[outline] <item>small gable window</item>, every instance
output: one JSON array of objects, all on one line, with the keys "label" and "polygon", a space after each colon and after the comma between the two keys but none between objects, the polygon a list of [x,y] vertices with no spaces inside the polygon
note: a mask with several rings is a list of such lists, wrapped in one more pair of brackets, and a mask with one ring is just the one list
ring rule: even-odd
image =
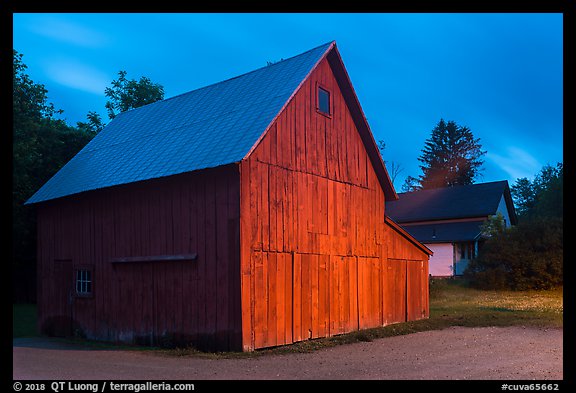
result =
[{"label": "small gable window", "polygon": [[330,106],[331,108],[330,101],[331,97],[330,96],[330,92],[322,87],[318,86],[317,97],[317,108],[319,112],[325,115],[329,116],[331,115]]}]

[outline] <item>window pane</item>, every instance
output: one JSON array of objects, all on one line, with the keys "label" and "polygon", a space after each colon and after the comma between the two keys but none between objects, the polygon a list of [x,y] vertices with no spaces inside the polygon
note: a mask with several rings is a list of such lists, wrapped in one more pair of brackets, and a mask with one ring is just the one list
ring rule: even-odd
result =
[{"label": "window pane", "polygon": [[92,294],[92,287],[91,270],[77,270],[76,275],[76,292],[79,294]]},{"label": "window pane", "polygon": [[330,114],[330,93],[327,91],[319,87],[318,92],[318,106],[320,111],[327,114]]}]

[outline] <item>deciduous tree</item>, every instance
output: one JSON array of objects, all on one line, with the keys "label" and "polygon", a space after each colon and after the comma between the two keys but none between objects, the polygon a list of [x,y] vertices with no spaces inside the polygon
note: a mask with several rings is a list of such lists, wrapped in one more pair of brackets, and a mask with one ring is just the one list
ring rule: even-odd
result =
[{"label": "deciduous tree", "polygon": [[126,78],[127,72],[122,70],[118,72],[118,79],[112,81],[112,87],[105,88],[105,94],[109,99],[105,105],[110,119],[114,119],[119,113],[164,99],[164,89],[162,85],[152,82],[148,77],[142,76],[138,81],[134,79],[129,80]]}]

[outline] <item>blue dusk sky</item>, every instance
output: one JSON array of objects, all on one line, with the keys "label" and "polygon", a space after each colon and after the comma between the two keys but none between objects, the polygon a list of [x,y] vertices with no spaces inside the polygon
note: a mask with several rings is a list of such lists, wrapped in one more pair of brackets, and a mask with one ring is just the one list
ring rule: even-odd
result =
[{"label": "blue dusk sky", "polygon": [[62,117],[71,125],[85,120],[88,111],[98,111],[107,123],[104,91],[120,70],[127,70],[129,80],[145,76],[164,86],[167,98],[242,74],[283,58],[288,58],[330,41],[335,40],[375,139],[386,141],[385,160],[399,164],[403,169],[393,184],[399,193],[407,175],[420,176],[418,157],[433,128],[441,118],[469,127],[487,152],[480,182],[507,180],[512,184],[520,177],[532,178],[544,165],[563,162],[563,15],[558,13],[372,14],[125,14],[23,13],[13,15],[13,47],[22,54],[30,76],[35,82],[44,84],[55,107],[64,110]]}]

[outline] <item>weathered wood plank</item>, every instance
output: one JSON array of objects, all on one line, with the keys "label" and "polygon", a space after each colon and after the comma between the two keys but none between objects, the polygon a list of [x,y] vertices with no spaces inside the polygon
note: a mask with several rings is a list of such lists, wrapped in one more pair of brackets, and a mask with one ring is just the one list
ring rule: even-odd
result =
[{"label": "weathered wood plank", "polygon": [[301,263],[301,271],[302,279],[301,283],[302,287],[301,306],[302,315],[301,320],[301,333],[302,339],[307,339],[311,338],[312,332],[312,311],[311,266],[311,254],[302,254]]},{"label": "weathered wood plank", "polygon": [[[46,250],[39,252],[39,272],[47,272],[50,277],[54,258],[72,258],[75,267],[79,262],[94,265],[97,293],[77,314],[86,329],[97,330],[96,335],[119,338],[120,333],[139,323],[133,332],[150,330],[153,337],[170,332],[192,337],[205,347],[240,348],[245,350],[345,332],[402,319],[426,316],[428,304],[427,262],[422,262],[417,271],[408,271],[406,260],[426,260],[426,254],[384,224],[384,194],[344,97],[328,63],[324,61],[306,80],[250,156],[228,168],[213,169],[94,192],[94,197],[75,197],[52,204],[39,214],[40,245]],[[317,81],[331,91],[332,113],[327,117],[316,112]],[[44,280],[37,285],[42,296],[54,296],[58,290]],[[62,310],[41,300],[40,319]],[[406,293],[407,279],[411,281],[410,292]]]},{"label": "weathered wood plank", "polygon": [[267,342],[267,284],[267,280],[264,259],[264,253],[260,252],[254,252],[252,255],[254,266],[254,277],[253,281],[254,285],[254,312],[253,310],[254,318],[253,324],[254,344],[255,348],[260,348],[265,346]]},{"label": "weathered wood plank", "polygon": [[302,254],[295,253],[292,257],[293,270],[293,307],[292,311],[293,329],[293,341],[300,341],[304,339],[302,335],[302,293],[303,289],[302,284]]},{"label": "weathered wood plank", "polygon": [[311,302],[311,322],[312,338],[319,338],[318,330],[319,332],[319,294],[318,261],[318,255],[312,254],[309,256],[310,270],[310,280]]},{"label": "weathered wood plank", "polygon": [[287,344],[294,342],[293,333],[293,299],[294,289],[293,266],[292,260],[293,258],[293,254],[284,253],[282,254],[284,269],[285,285],[284,308],[284,315],[285,319],[284,324],[284,342]]},{"label": "weathered wood plank", "polygon": [[328,336],[329,312],[329,280],[328,275],[329,259],[329,255],[322,255],[318,255],[318,288],[319,292],[318,297],[318,337],[323,337]]},{"label": "weathered wood plank", "polygon": [[276,330],[275,334],[276,340],[276,345],[283,345],[286,343],[285,338],[286,321],[285,306],[286,301],[285,296],[285,262],[284,257],[285,253],[277,253],[275,256],[275,276],[276,280],[275,297],[275,314]]},{"label": "weathered wood plank", "polygon": [[110,263],[134,263],[157,262],[168,262],[191,261],[195,261],[199,255],[196,253],[192,253],[190,254],[168,255],[154,255],[144,256],[122,257],[116,257],[110,258]]},{"label": "weathered wood plank", "polygon": [[267,325],[266,329],[267,333],[266,346],[277,346],[277,296],[278,292],[277,277],[277,263],[276,259],[277,253],[264,253],[264,269],[266,272],[267,282],[264,284],[266,288],[265,290],[267,298]]}]

